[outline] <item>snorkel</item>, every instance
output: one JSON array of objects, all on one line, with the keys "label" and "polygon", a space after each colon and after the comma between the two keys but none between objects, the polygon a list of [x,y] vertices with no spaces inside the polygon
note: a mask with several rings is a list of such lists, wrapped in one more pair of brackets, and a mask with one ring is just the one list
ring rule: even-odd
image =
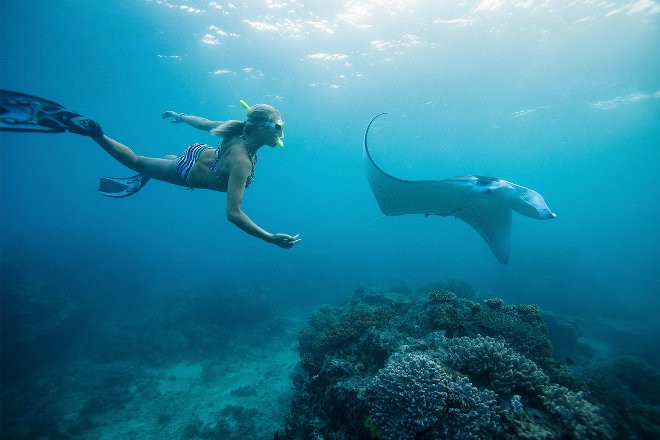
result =
[{"label": "snorkel", "polygon": [[[252,108],[243,100],[241,100],[239,101],[242,107],[247,111],[248,111]],[[281,148],[283,148],[284,145],[282,140],[278,137],[277,141],[277,145]]]}]

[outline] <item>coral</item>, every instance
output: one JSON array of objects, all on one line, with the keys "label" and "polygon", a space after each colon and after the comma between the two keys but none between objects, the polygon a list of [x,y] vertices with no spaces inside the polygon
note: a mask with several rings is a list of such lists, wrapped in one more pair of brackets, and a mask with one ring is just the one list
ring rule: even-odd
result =
[{"label": "coral", "polygon": [[456,295],[450,291],[444,290],[433,290],[428,294],[429,298],[432,302],[450,302],[456,300]]},{"label": "coral", "polygon": [[449,379],[448,375],[441,365],[422,354],[408,354],[393,359],[370,383],[367,390],[367,399],[373,423],[384,431],[385,439],[414,438],[417,433],[424,431],[435,425],[446,410],[447,402],[447,383]]},{"label": "coral", "polygon": [[448,339],[443,337],[440,341],[442,351],[440,356],[443,363],[467,375],[474,381],[498,393],[510,393],[515,390],[537,391],[548,383],[548,377],[535,363],[516,352],[502,341],[489,337],[478,336],[474,338],[465,337]]},{"label": "coral", "polygon": [[380,332],[372,327],[365,332],[361,337],[356,346],[358,361],[357,365],[361,365],[365,369],[369,371],[375,372],[384,366],[386,359],[391,355],[396,344],[391,334],[384,332]]},{"label": "coral", "polygon": [[535,304],[518,304],[515,308],[518,313],[518,316],[525,321],[535,323],[542,319],[539,306]]},{"label": "coral", "polygon": [[494,335],[500,335],[505,332],[512,331],[517,332],[522,324],[516,317],[497,311],[485,310],[475,314],[475,322],[477,326],[489,334]]},{"label": "coral", "polygon": [[429,324],[433,330],[446,330],[448,336],[454,336],[458,334],[462,334],[465,328],[466,320],[457,302],[453,301],[434,302],[429,305],[427,313],[428,313]]},{"label": "coral", "polygon": [[[539,314],[533,314],[530,308],[523,307],[521,312],[519,305],[517,308],[505,306],[489,304],[490,310],[477,311],[473,316],[473,322],[477,329],[487,335],[504,337],[517,350],[538,362],[546,365],[551,362],[553,353],[551,344],[548,337],[547,328]],[[524,318],[519,317],[521,313]]]},{"label": "coral", "polygon": [[502,299],[498,298],[488,298],[483,300],[483,302],[489,306],[491,310],[497,310],[501,309],[504,305],[504,301]]},{"label": "coral", "polygon": [[323,305],[311,315],[309,319],[309,323],[311,328],[317,331],[323,332],[327,328],[335,324],[336,322],[336,318],[334,314],[334,308],[329,305]]},{"label": "coral", "polygon": [[599,407],[586,400],[583,392],[573,392],[562,386],[553,384],[546,387],[543,391],[540,397],[547,409],[558,418],[557,420],[563,428],[562,436],[567,438],[586,439],[608,439],[613,438],[613,432],[607,421],[601,416]]},{"label": "coral", "polygon": [[488,433],[495,429],[496,415],[491,409],[495,401],[495,394],[489,391],[481,391],[470,384],[467,378],[455,378],[440,364],[427,355],[418,353],[395,355],[387,366],[368,384],[366,397],[373,423],[384,432],[384,439],[403,439],[414,438],[421,433],[432,431],[447,438],[464,439],[489,438]]},{"label": "coral", "polygon": [[350,376],[355,368],[353,364],[344,359],[332,356],[327,356],[324,360],[319,375],[322,379],[333,383],[338,382],[343,379]]},{"label": "coral", "polygon": [[443,290],[451,292],[462,298],[471,299],[475,296],[474,288],[468,283],[462,280],[454,279],[449,279],[447,280],[434,282],[416,290],[419,292],[430,292],[436,290]]},{"label": "coral", "polygon": [[511,406],[514,413],[514,414],[518,414],[522,413],[523,409],[523,406],[520,395],[515,394],[511,399]]},{"label": "coral", "polygon": [[299,330],[298,334],[299,348],[302,367],[307,371],[315,375],[320,368],[323,361],[323,354],[319,348],[320,342],[326,332],[337,323],[337,318],[335,314],[335,310],[329,305],[323,305],[309,317],[309,325]]},{"label": "coral", "polygon": [[449,383],[448,411],[441,424],[432,429],[433,434],[432,438],[442,438],[462,440],[477,439],[492,439],[498,430],[497,423],[500,419],[495,410],[497,394],[489,390],[480,390],[476,387],[465,377],[453,376],[454,380]]},{"label": "coral", "polygon": [[322,350],[331,349],[349,341],[359,338],[367,329],[387,321],[391,317],[392,313],[387,307],[372,309],[368,307],[360,306],[348,310],[339,320],[336,324],[327,329],[319,341],[319,345]]}]

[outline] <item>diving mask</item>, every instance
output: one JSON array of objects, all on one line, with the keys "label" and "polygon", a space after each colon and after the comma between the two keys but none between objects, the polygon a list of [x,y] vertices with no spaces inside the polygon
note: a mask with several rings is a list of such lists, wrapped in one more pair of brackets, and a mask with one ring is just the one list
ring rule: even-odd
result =
[{"label": "diving mask", "polygon": [[[272,127],[279,131],[280,133],[277,140],[277,144],[281,149],[284,145],[282,139],[284,136],[283,132],[284,124],[281,120],[277,122],[267,121],[259,121],[258,124]],[[243,100],[239,100],[241,106],[247,111],[249,111],[251,107]]]}]

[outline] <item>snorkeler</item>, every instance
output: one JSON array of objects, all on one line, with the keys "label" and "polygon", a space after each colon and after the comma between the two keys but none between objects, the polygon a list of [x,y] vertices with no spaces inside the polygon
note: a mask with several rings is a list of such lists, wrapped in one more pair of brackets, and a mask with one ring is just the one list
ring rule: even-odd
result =
[{"label": "snorkeler", "polygon": [[283,248],[290,248],[300,241],[299,235],[292,235],[268,232],[252,221],[241,209],[244,191],[253,181],[258,149],[264,146],[282,145],[283,125],[280,114],[274,107],[262,103],[251,107],[241,102],[248,112],[245,120],[214,121],[199,117],[168,111],[162,114],[162,118],[172,118],[175,123],[185,123],[223,138],[220,148],[198,143],[190,145],[180,156],[169,155],[162,158],[153,158],[136,155],[130,148],[104,134],[99,124],[54,102],[21,93],[0,90],[2,101],[0,112],[0,130],[54,133],[67,131],[78,134],[88,136],[119,162],[140,174],[127,178],[102,178],[99,190],[102,194],[113,197],[125,197],[134,194],[146,184],[150,178],[185,187],[207,189],[227,193],[226,215],[228,220],[250,235]]}]

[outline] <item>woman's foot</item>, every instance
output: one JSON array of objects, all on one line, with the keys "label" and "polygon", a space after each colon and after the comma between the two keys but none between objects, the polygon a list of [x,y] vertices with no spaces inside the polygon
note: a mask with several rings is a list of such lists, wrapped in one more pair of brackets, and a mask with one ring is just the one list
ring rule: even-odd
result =
[{"label": "woman's foot", "polygon": [[103,131],[100,125],[93,120],[66,109],[62,109],[55,112],[40,112],[38,119],[38,125],[49,127],[56,129],[63,129],[73,133],[93,137],[99,137],[103,135]]}]

